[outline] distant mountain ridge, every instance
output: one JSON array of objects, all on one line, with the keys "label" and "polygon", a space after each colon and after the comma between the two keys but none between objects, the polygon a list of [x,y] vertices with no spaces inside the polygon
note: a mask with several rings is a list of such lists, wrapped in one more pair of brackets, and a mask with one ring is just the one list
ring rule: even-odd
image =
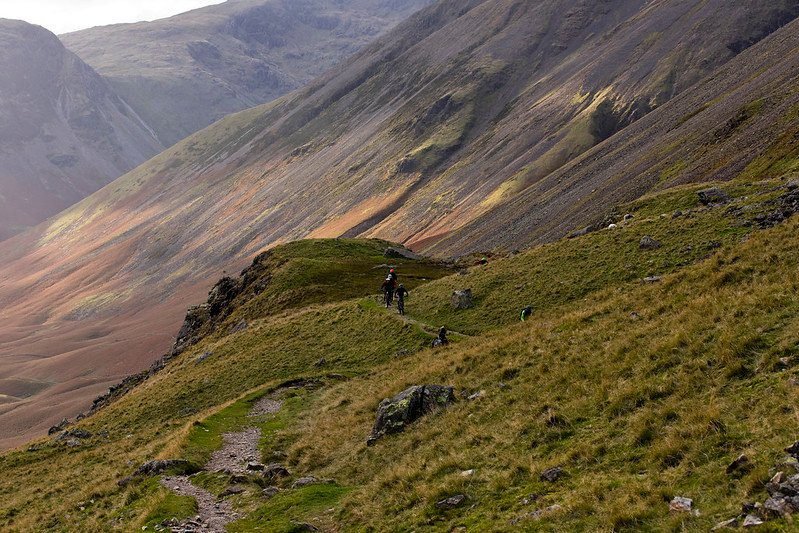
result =
[{"label": "distant mountain ridge", "polygon": [[33,225],[71,205],[164,149],[152,131],[94,70],[64,48],[56,36],[43,28],[18,21],[0,19],[0,155],[0,240]]},{"label": "distant mountain ridge", "polygon": [[100,72],[154,129],[167,147],[231,113],[270,101],[302,86],[433,0],[230,0],[223,3],[158,21],[93,28],[60,36],[67,47]]}]

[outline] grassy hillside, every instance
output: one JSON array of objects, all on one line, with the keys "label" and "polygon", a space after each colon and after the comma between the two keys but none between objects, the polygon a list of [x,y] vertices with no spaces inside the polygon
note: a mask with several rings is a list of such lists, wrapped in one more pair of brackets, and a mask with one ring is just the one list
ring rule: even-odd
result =
[{"label": "grassy hillside", "polygon": [[[604,216],[607,207],[630,201],[661,187],[732,178],[760,156],[751,173],[767,168],[789,170],[795,151],[789,108],[796,103],[797,38],[796,3],[714,0],[656,2],[588,0],[440,0],[418,12],[348,60],[299,91],[219,121],[178,144],[54,219],[0,246],[0,304],[6,314],[0,325],[0,374],[19,375],[47,385],[22,402],[0,382],[0,392],[12,400],[0,406],[0,449],[36,435],[65,416],[73,416],[103,389],[126,374],[143,370],[168,350],[183,313],[224,270],[240,269],[249,258],[279,244],[307,238],[357,237],[382,238],[447,257],[475,251],[522,248],[553,241]],[[379,5],[393,13],[425,2],[358,0],[353,6]],[[192,15],[250,7],[260,0],[227,3]],[[180,90],[171,92],[190,104],[197,101]],[[293,7],[341,4],[314,0]],[[193,43],[192,50],[210,52],[209,43]],[[764,145],[772,137],[784,140],[769,151]],[[159,40],[138,39],[146,48]]]},{"label": "grassy hillside", "polygon": [[[186,458],[189,472],[199,469],[222,444],[224,433],[256,425],[261,431],[259,451],[265,463],[281,460],[293,474],[272,499],[262,497],[264,482],[253,476],[243,483],[244,491],[226,498],[240,514],[229,531],[291,531],[307,521],[324,530],[442,530],[465,527],[471,530],[703,530],[738,513],[741,502],[765,499],[764,483],[795,437],[798,327],[796,219],[764,231],[752,222],[777,209],[776,199],[786,192],[784,180],[729,185],[732,203],[709,208],[696,206],[696,190],[683,187],[624,206],[635,217],[621,226],[538,248],[417,286],[415,278],[437,278],[448,273],[445,267],[410,260],[397,268],[412,283],[409,307],[416,322],[407,322],[377,305],[371,295],[383,274],[385,243],[369,241],[311,241],[281,247],[261,259],[264,291],[237,307],[230,321],[248,320],[248,328],[232,333],[221,327],[129,394],[79,424],[93,435],[74,446],[46,439],[0,457],[0,529],[14,531],[59,530],[155,529],[162,521],[195,514],[194,501],[173,494],[149,477],[119,487],[116,482],[153,458]],[[365,444],[379,400],[418,383],[453,384],[461,401],[368,448]],[[444,349],[430,350],[424,326],[444,324],[474,334]],[[476,307],[455,313],[449,306],[449,290],[468,286],[476,293]],[[218,496],[228,487],[230,476],[201,472],[191,482]],[[247,417],[248,410],[261,398],[275,396],[284,402],[278,413]],[[700,515],[668,513],[668,501],[676,494],[693,498]],[[449,511],[439,510],[434,503],[459,492],[468,496],[468,505]],[[750,471],[727,476],[726,466],[743,452],[753,461]],[[553,484],[539,480],[540,472],[551,466],[562,466],[568,475]],[[329,481],[292,490],[291,481],[307,474]],[[537,307],[532,321],[517,323],[518,307],[529,302]],[[644,233],[662,241],[659,249],[641,250],[638,243]],[[300,379],[308,386],[286,388],[285,382]],[[660,275],[660,282],[642,283],[641,276]],[[289,292],[300,283],[319,291]],[[480,391],[472,402],[463,397]],[[305,300],[309,292],[322,298]]]}]

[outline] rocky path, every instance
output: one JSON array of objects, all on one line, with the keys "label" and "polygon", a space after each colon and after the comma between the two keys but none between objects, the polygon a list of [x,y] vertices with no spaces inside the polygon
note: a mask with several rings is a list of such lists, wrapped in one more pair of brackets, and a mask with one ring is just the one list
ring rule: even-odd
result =
[{"label": "rocky path", "polygon": [[[176,524],[168,524],[172,533],[224,532],[227,524],[240,518],[228,501],[218,498],[209,492],[192,484],[188,476],[169,476],[161,479],[161,484],[179,495],[192,497],[196,499],[198,506],[198,513],[195,517]],[[260,455],[258,447],[261,436],[261,428],[249,427],[241,431],[223,434],[223,447],[212,454],[211,458],[202,470],[208,472],[222,472],[230,474],[242,474],[247,472],[247,463],[260,462]],[[271,397],[264,397],[256,403],[247,416],[252,417],[278,413],[283,403]]]},{"label": "rocky path", "polygon": [[260,461],[258,446],[261,436],[261,429],[251,427],[239,432],[223,434],[224,443],[221,449],[213,453],[211,459],[205,466],[205,470],[211,472],[222,472],[230,474],[241,474],[246,472],[247,463]]},{"label": "rocky path", "polygon": [[173,533],[216,532],[224,532],[227,524],[236,520],[240,517],[233,509],[229,501],[219,500],[211,493],[192,484],[187,476],[170,476],[161,479],[161,484],[179,495],[192,497],[197,500],[198,508],[198,514],[193,519],[189,519],[175,525],[171,525],[170,529]]}]

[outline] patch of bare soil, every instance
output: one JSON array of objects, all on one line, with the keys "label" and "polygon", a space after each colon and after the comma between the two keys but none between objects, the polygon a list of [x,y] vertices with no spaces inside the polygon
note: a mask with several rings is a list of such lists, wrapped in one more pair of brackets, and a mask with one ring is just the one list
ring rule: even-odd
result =
[{"label": "patch of bare soil", "polygon": [[278,412],[282,406],[282,402],[274,399],[274,398],[267,396],[258,401],[253,407],[248,415],[248,416],[253,417],[269,414],[274,414]]}]

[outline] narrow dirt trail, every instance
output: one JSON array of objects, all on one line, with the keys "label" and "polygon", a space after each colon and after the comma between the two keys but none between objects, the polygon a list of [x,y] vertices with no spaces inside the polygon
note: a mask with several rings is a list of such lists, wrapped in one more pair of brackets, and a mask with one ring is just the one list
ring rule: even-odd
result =
[{"label": "narrow dirt trail", "polygon": [[221,449],[213,453],[209,461],[203,469],[210,472],[221,472],[231,474],[241,474],[246,472],[247,463],[261,461],[258,446],[261,436],[261,429],[251,427],[239,432],[223,434],[224,445]]},{"label": "narrow dirt trail", "polygon": [[224,532],[227,524],[236,520],[240,517],[234,510],[229,501],[219,500],[211,493],[192,484],[188,476],[170,476],[161,479],[161,484],[179,495],[196,498],[198,506],[198,514],[192,519],[186,520],[177,525],[171,526],[170,529],[173,533],[216,532]]},{"label": "narrow dirt trail", "polygon": [[[383,304],[381,308],[385,309],[388,314],[393,316],[407,324],[418,326],[427,333],[431,334],[433,337],[437,336],[439,327],[411,318],[406,315],[402,315],[397,312],[395,307],[386,308]],[[472,336],[448,329],[446,334],[458,337],[467,338],[471,338]]]},{"label": "narrow dirt trail", "polygon": [[[196,498],[199,513],[192,519],[188,519],[176,525],[169,526],[172,533],[190,533],[199,532],[222,533],[226,531],[226,525],[240,518],[229,501],[218,498],[209,492],[192,484],[189,476],[169,476],[161,479],[161,484],[178,495]],[[247,473],[247,464],[251,462],[260,462],[260,453],[258,447],[262,433],[258,427],[248,427],[240,431],[223,434],[223,447],[213,453],[208,463],[204,466],[203,471],[208,472],[235,474]],[[276,413],[282,408],[282,402],[268,396],[259,400],[248,413],[248,417],[253,417]]]}]

